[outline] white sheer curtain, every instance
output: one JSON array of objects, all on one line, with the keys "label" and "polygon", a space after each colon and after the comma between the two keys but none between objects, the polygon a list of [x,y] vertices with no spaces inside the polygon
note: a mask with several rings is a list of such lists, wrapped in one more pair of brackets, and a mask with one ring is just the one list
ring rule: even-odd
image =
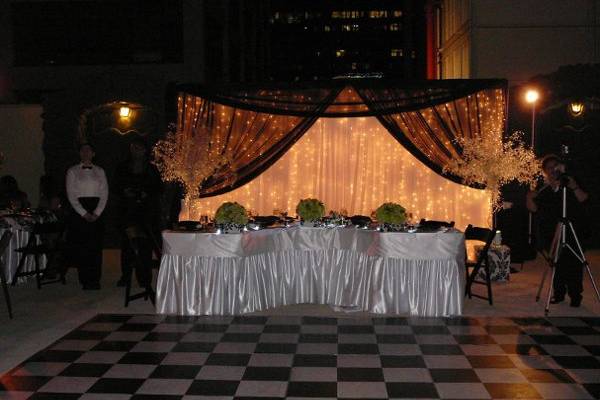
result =
[{"label": "white sheer curtain", "polygon": [[293,216],[297,202],[302,198],[314,197],[324,201],[327,210],[345,210],[350,214],[370,215],[381,203],[388,201],[398,202],[412,214],[414,219],[454,220],[458,228],[463,229],[469,223],[479,226],[490,226],[490,197],[485,191],[470,188],[450,181],[436,174],[416,159],[396,141],[374,117],[337,119],[322,118],[277,162],[257,178],[245,185],[226,194],[194,201],[189,210],[184,208],[181,219],[197,219],[202,215],[213,215],[219,205],[226,201],[237,201],[257,215],[271,215],[276,210],[286,211]]}]

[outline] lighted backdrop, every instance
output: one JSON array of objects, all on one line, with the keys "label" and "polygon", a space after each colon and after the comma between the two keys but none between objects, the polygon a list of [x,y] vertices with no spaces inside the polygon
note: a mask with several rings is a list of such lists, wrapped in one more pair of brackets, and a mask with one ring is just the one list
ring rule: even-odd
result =
[{"label": "lighted backdrop", "polygon": [[289,151],[263,173],[253,180],[237,189],[222,195],[194,200],[190,210],[183,208],[181,219],[197,219],[202,215],[213,215],[218,206],[226,201],[237,201],[256,214],[271,215],[276,210],[286,211],[291,215],[295,215],[295,206],[300,198],[315,197],[325,202],[327,210],[347,210],[350,215],[357,214],[368,215],[383,202],[392,201],[400,203],[412,214],[414,219],[454,220],[458,228],[462,229],[470,223],[479,226],[490,226],[490,198],[486,192],[455,183],[440,176],[421,163],[390,135],[375,117],[357,117],[353,118],[320,118]]}]

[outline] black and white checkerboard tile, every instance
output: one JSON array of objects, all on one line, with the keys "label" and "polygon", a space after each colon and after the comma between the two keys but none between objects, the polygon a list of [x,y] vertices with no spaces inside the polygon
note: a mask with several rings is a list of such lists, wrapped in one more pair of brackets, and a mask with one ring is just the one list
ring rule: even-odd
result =
[{"label": "black and white checkerboard tile", "polygon": [[344,398],[518,399],[600,399],[600,318],[378,318],[370,319],[299,317],[206,317],[192,318],[137,315],[99,315],[0,378],[0,398],[21,399],[175,399]]}]

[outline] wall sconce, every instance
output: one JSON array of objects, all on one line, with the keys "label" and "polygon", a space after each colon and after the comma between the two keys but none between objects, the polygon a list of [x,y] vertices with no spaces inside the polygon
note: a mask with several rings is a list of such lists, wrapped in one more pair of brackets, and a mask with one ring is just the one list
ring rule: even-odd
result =
[{"label": "wall sconce", "polygon": [[131,108],[126,105],[122,105],[119,109],[119,116],[122,118],[129,118],[131,113]]},{"label": "wall sconce", "polygon": [[583,115],[585,110],[585,106],[583,102],[579,101],[574,101],[570,103],[569,102],[568,110],[570,114],[574,117],[579,117]]}]

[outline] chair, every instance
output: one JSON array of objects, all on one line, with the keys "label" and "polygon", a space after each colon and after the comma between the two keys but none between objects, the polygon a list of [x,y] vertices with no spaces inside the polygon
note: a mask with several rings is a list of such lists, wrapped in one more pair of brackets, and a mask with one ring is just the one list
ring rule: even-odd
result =
[{"label": "chair", "polygon": [[[466,259],[466,273],[467,279],[465,291],[465,295],[470,298],[475,297],[488,300],[490,305],[493,305],[490,268],[489,270],[488,252],[494,238],[495,234],[492,230],[486,228],[476,227],[469,225],[465,231],[465,240],[480,241],[484,243],[483,248],[477,255],[474,261]],[[472,293],[472,284],[481,284],[487,286],[487,297]],[[477,275],[481,267],[483,267],[486,273],[486,281],[476,280]],[[472,271],[469,273],[469,268]]]},{"label": "chair", "polygon": [[[129,302],[138,299],[150,300],[153,305],[155,304],[155,292],[152,288],[152,269],[158,269],[161,257],[161,251],[158,242],[149,230],[143,227],[137,226],[133,226],[126,229],[126,234],[128,242],[133,254],[133,263],[132,267],[127,269],[125,273],[126,286],[125,287],[125,297],[124,306],[128,307]],[[150,283],[146,286],[142,292],[131,295],[132,285],[132,279],[133,271],[139,268],[150,268]],[[157,260],[144,260],[142,252],[149,249],[143,247],[149,247],[151,252],[156,256]],[[149,262],[151,265],[144,265]]]},{"label": "chair", "polygon": [[[60,222],[49,222],[35,224],[28,241],[25,246],[14,250],[22,255],[12,280],[12,286],[16,285],[18,278],[21,277],[35,275],[38,289],[41,289],[42,285],[61,282],[63,285],[67,282],[65,278],[66,272],[64,266],[58,271],[59,277],[55,279],[43,279],[43,275],[40,264],[40,258],[45,255],[47,259],[47,267],[43,273],[49,273],[51,268],[55,268],[55,259],[63,250],[65,227],[64,223]],[[35,267],[34,271],[24,272],[22,270],[28,257],[34,257],[34,263]]]},{"label": "chair", "polygon": [[4,294],[7,306],[9,317],[11,319],[13,318],[11,301],[10,298],[10,294],[8,290],[7,279],[7,272],[6,267],[2,258],[8,246],[13,235],[12,231],[8,230],[5,230],[0,239],[0,280]]},{"label": "chair", "polygon": [[418,225],[422,228],[436,230],[442,227],[452,228],[456,225],[454,221],[448,222],[444,221],[440,221],[421,219]]},{"label": "chair", "polygon": [[350,218],[350,219],[353,225],[361,227],[364,226],[368,226],[372,221],[372,220],[369,216],[359,215],[355,215],[351,217]]}]

